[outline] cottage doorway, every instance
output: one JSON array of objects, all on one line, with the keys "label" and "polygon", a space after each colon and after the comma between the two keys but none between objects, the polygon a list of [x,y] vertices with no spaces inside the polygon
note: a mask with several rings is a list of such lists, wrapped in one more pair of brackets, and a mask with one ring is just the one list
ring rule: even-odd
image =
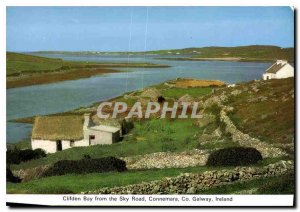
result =
[{"label": "cottage doorway", "polygon": [[95,139],[95,135],[89,135],[89,145],[93,145]]},{"label": "cottage doorway", "polygon": [[61,140],[57,140],[56,143],[56,145],[57,149],[56,147],[57,151],[62,151],[62,141]]}]

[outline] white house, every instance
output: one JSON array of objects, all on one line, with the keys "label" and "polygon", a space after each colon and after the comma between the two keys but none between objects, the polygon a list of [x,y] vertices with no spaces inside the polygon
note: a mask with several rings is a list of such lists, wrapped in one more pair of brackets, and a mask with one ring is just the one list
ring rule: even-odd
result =
[{"label": "white house", "polygon": [[71,115],[65,116],[40,116],[35,118],[31,139],[32,149],[40,148],[46,151],[46,153],[52,153],[74,147],[83,146],[88,146],[102,144],[111,144],[120,140],[121,134],[121,126],[95,125],[90,117],[90,114],[85,114],[84,117]]},{"label": "white house", "polygon": [[277,60],[274,64],[269,67],[263,75],[263,80],[275,79],[279,79],[284,78],[294,77],[294,67],[287,62],[288,61],[282,60]]}]

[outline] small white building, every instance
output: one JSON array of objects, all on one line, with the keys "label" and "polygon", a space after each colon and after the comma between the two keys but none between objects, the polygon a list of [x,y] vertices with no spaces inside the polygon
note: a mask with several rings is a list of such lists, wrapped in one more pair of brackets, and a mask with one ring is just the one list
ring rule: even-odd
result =
[{"label": "small white building", "polygon": [[40,116],[35,118],[31,139],[32,149],[37,149],[39,148],[44,150],[48,153],[53,153],[74,147],[85,146],[111,144],[120,140],[121,134],[121,127],[112,126],[104,125],[95,125],[92,121],[89,114],[85,114],[84,117],[71,115],[65,116]]},{"label": "small white building", "polygon": [[294,67],[287,62],[288,61],[282,60],[277,60],[274,64],[270,66],[262,76],[263,80],[276,79],[280,79],[285,78],[294,77]]}]

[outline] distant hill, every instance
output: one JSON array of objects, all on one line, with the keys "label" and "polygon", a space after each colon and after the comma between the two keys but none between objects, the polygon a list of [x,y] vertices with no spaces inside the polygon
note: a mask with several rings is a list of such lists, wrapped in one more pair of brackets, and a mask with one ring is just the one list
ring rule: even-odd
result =
[{"label": "distant hill", "polygon": [[195,48],[174,49],[168,50],[160,50],[140,52],[112,52],[90,51],[80,51],[76,52],[62,51],[44,51],[39,53],[49,53],[47,54],[56,53],[77,55],[121,55],[125,54],[140,55],[149,55],[170,56],[174,57],[175,55],[179,57],[183,55],[188,56],[192,58],[240,58],[245,61],[258,60],[272,60],[283,59],[288,60],[292,62],[294,61],[294,48],[282,48],[277,46],[263,45],[252,45],[248,46],[228,47],[220,47],[214,46],[198,48],[194,47]]}]

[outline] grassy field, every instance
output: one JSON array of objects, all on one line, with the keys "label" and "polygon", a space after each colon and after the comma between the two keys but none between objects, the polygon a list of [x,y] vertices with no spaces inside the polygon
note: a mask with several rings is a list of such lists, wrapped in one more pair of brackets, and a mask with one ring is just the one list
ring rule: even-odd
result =
[{"label": "grassy field", "polygon": [[6,71],[6,75],[9,76],[14,76],[19,75],[22,73],[24,74],[29,73],[40,72],[55,71],[60,69],[63,65],[63,60],[50,58],[40,57],[28,55],[9,52],[7,52],[6,57],[7,66]]},{"label": "grassy field", "polygon": [[12,88],[40,84],[44,84],[62,81],[79,79],[107,73],[118,72],[110,68],[130,68],[141,67],[145,68],[162,67],[170,67],[166,65],[159,65],[147,63],[108,63],[76,61],[65,61],[61,59],[49,58],[10,52],[7,52],[6,57],[7,68],[6,72],[7,80],[7,88]]},{"label": "grassy field", "polygon": [[127,185],[156,180],[160,180],[164,177],[173,177],[185,172],[192,173],[196,173],[208,170],[210,168],[204,167],[192,167],[188,168],[180,168],[158,169],[149,170],[133,171],[124,172],[96,173],[81,175],[74,175],[76,174],[68,175],[58,176],[43,178],[25,183],[13,184],[15,183],[7,183],[7,193],[37,193],[41,194],[58,193],[78,193],[84,191],[94,190],[105,187],[125,186]]}]

